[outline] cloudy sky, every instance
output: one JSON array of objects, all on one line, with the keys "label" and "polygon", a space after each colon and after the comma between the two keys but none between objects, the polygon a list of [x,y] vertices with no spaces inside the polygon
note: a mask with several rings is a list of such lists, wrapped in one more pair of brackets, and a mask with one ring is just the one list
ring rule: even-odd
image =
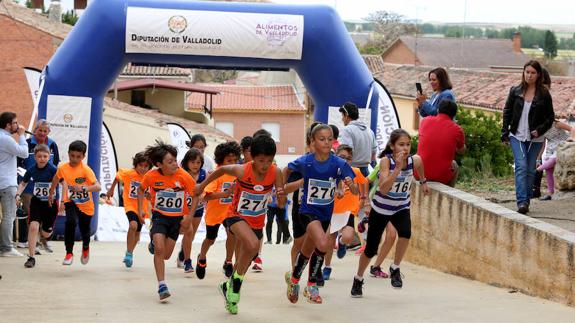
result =
[{"label": "cloudy sky", "polygon": [[[386,0],[272,0],[273,2],[291,4],[310,4],[317,3],[329,5],[335,7],[344,19],[359,19],[365,17],[371,12],[382,10],[395,12],[412,19],[418,19],[423,21],[444,22],[486,22],[532,24],[575,24],[575,0],[547,0],[543,1],[527,0],[396,0],[392,1]],[[73,0],[61,0],[64,8],[73,8]]]}]

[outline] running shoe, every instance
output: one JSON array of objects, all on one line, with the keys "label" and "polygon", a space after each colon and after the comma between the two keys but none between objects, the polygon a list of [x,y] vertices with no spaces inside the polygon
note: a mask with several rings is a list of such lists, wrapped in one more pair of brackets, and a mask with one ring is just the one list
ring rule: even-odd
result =
[{"label": "running shoe", "polygon": [[45,251],[49,253],[53,253],[53,249],[51,247],[47,238],[42,237],[40,240],[40,243],[42,247]]},{"label": "running shoe", "polygon": [[28,248],[28,242],[17,242],[16,244],[16,248],[18,248],[23,249]]},{"label": "running shoe", "polygon": [[330,267],[325,266],[323,269],[322,276],[323,274],[323,278],[324,280],[328,280],[330,279],[331,271],[332,273],[332,268]]},{"label": "running shoe", "polygon": [[389,275],[386,273],[382,271],[380,266],[371,266],[370,269],[370,274],[372,277],[379,278],[389,278]]},{"label": "running shoe", "polygon": [[35,265],[35,258],[33,257],[28,257],[28,258],[24,265],[27,268],[33,268]]},{"label": "running shoe", "polygon": [[390,267],[390,271],[391,285],[395,288],[399,289],[402,288],[402,275],[400,272],[400,268],[395,269],[395,270]]},{"label": "running shoe", "polygon": [[224,281],[218,285],[218,289],[220,293],[224,299],[225,309],[231,314],[237,314],[238,310],[237,303],[235,304],[230,301],[228,297],[230,289],[231,289],[229,285],[229,281]]},{"label": "running shoe", "polygon": [[233,269],[233,265],[231,261],[225,261],[222,268],[223,268],[223,272],[226,277],[226,278],[230,278],[232,276],[234,268]]},{"label": "running shoe", "polygon": [[182,249],[181,249],[178,254],[178,258],[177,256],[176,261],[177,268],[184,268],[184,254]]},{"label": "running shoe", "polygon": [[363,280],[360,280],[354,277],[353,285],[351,291],[351,297],[356,298],[360,298],[364,295],[363,294],[362,290],[364,282]]},{"label": "running shoe", "polygon": [[322,299],[320,295],[319,294],[319,290],[317,286],[306,286],[306,287],[303,294],[305,298],[306,297],[308,302],[314,304],[322,304]]},{"label": "running shoe", "polygon": [[133,254],[129,252],[126,252],[125,256],[123,260],[123,262],[127,268],[128,268],[132,267],[133,263]]},{"label": "running shoe", "polygon": [[258,255],[254,261],[253,263],[252,270],[255,272],[262,272],[263,270],[263,264],[261,259]]},{"label": "running shoe", "polygon": [[160,285],[159,286],[158,292],[159,296],[161,302],[162,301],[171,296],[171,295],[168,289],[167,285],[163,284],[162,284]]},{"label": "running shoe", "polygon": [[196,275],[199,279],[203,279],[205,276],[206,271],[207,263],[206,259],[200,260],[198,254],[198,257],[196,269]]},{"label": "running shoe", "polygon": [[194,272],[194,266],[193,268],[191,259],[188,259],[184,261],[184,272],[186,273],[190,273]]},{"label": "running shoe", "polygon": [[369,219],[368,217],[364,217],[358,224],[358,228],[357,228],[359,233],[362,233],[366,231],[366,226],[364,226],[368,223]]},{"label": "running shoe", "polygon": [[293,240],[293,239],[291,236],[289,237],[283,241],[283,244],[290,244]]},{"label": "running shoe", "polygon": [[341,259],[346,255],[347,247],[345,244],[341,243],[340,239],[338,237],[337,244],[338,244],[337,251],[337,256],[340,260]]},{"label": "running shoe", "polygon": [[87,249],[83,249],[81,259],[81,263],[84,265],[86,265],[89,261],[90,256],[89,249],[88,247]]},{"label": "running shoe", "polygon": [[71,265],[73,262],[73,254],[71,253],[67,253],[62,263],[64,265]]},{"label": "running shoe", "polygon": [[148,251],[151,252],[149,253],[153,255],[154,253],[154,247],[153,240],[151,240],[148,245]]},{"label": "running shoe", "polygon": [[358,248],[355,252],[356,255],[360,255],[364,252],[365,248],[365,245],[361,246],[359,249]]},{"label": "running shoe", "polygon": [[299,296],[299,284],[294,284],[291,278],[291,271],[287,271],[285,275],[285,279],[287,286],[287,297],[290,302],[295,304],[298,300]]}]

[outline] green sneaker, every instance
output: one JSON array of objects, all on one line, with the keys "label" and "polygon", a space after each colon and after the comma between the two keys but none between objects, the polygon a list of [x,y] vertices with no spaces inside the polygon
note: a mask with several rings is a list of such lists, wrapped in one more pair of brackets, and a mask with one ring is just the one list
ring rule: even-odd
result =
[{"label": "green sneaker", "polygon": [[[218,285],[218,289],[220,293],[224,299],[225,303],[225,309],[231,314],[237,314],[238,310],[237,303],[231,303],[227,296],[229,292],[228,280],[223,282]],[[239,298],[239,293],[238,295],[238,300]]]},{"label": "green sneaker", "polygon": [[285,279],[287,286],[287,296],[288,300],[292,303],[297,303],[299,296],[299,284],[294,284],[291,279],[291,271],[287,271],[285,275]]},{"label": "green sneaker", "polygon": [[226,295],[228,302],[236,304],[239,303],[240,299],[240,292],[236,293],[233,291],[233,287],[230,283],[230,279],[226,282],[227,286],[227,295]]}]

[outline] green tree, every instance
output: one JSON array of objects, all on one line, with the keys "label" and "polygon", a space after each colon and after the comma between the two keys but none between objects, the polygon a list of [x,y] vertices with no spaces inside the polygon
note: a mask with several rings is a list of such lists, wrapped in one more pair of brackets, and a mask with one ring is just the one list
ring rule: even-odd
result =
[{"label": "green tree", "polygon": [[62,16],[62,22],[73,26],[76,24],[79,18],[74,10],[68,10],[70,11],[66,11]]},{"label": "green tree", "polygon": [[374,13],[370,13],[368,17],[364,20],[371,22],[373,25],[373,30],[376,34],[373,40],[369,41],[364,47],[360,48],[360,53],[365,53],[369,52],[377,54],[381,54],[386,49],[398,38],[403,35],[416,33],[418,29],[416,25],[405,20],[404,16],[395,13],[384,11],[378,11]]},{"label": "green tree", "polygon": [[545,57],[552,59],[556,57],[557,55],[557,50],[558,44],[557,39],[555,35],[552,31],[548,30],[545,33],[545,38],[543,50],[544,50]]}]

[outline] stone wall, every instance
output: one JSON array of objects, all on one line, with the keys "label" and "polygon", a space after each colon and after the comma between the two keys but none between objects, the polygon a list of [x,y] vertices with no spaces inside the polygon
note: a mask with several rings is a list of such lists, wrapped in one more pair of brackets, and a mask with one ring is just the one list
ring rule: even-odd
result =
[{"label": "stone wall", "polygon": [[412,195],[412,238],[407,258],[410,262],[497,286],[518,290],[526,294],[540,297],[575,306],[575,234],[547,223],[520,214],[470,194],[436,183],[430,183],[431,192],[430,196],[424,196],[417,185]]}]

